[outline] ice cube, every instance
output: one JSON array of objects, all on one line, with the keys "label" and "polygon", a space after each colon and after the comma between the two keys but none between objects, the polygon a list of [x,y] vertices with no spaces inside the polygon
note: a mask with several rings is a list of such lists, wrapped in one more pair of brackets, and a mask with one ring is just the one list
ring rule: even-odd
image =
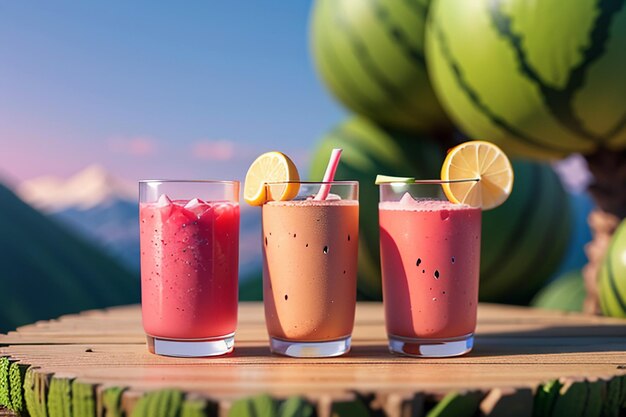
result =
[{"label": "ice cube", "polygon": [[161,194],[161,195],[157,201],[156,206],[160,208],[163,208],[169,206],[173,204],[170,198],[165,194]]},{"label": "ice cube", "polygon": [[184,208],[192,210],[207,204],[203,201],[197,198],[195,198],[191,200],[184,205]]},{"label": "ice cube", "polygon": [[[341,200],[341,198],[340,196],[335,194],[329,193],[326,199],[327,200],[332,200],[334,201]],[[311,195],[306,198],[306,200],[313,200],[315,199],[315,195]]]},{"label": "ice cube", "polygon": [[162,219],[168,218],[172,213],[173,207],[174,209],[174,204],[166,194],[162,194],[157,201],[155,205],[159,212]]},{"label": "ice cube", "polygon": [[205,202],[204,201],[197,198],[194,198],[185,204],[184,209],[185,209],[193,213],[193,214],[199,218],[200,216],[206,212],[209,207],[209,205]]},{"label": "ice cube", "polygon": [[229,203],[217,203],[214,207],[214,211],[217,219],[218,218],[222,216],[222,215],[230,213],[233,209],[233,205]]},{"label": "ice cube", "polygon": [[409,194],[411,193],[406,192],[400,200],[399,202],[401,205],[408,206],[412,206],[417,205],[417,201]]}]

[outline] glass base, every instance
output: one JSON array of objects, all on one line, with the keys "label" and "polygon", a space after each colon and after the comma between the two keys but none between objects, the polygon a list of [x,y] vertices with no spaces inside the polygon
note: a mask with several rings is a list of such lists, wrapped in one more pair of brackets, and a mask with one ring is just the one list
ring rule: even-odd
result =
[{"label": "glass base", "polygon": [[416,339],[397,336],[389,335],[389,349],[391,353],[407,356],[415,357],[432,358],[451,357],[463,355],[471,351],[473,346],[474,338],[473,333],[456,338],[436,339]]},{"label": "glass base", "polygon": [[223,355],[232,352],[234,348],[234,333],[228,335],[216,338],[206,339],[190,339],[184,340],[159,338],[147,335],[148,350],[152,353],[165,356],[180,357],[206,357]]},{"label": "glass base", "polygon": [[272,353],[278,354],[291,357],[302,358],[309,358],[332,357],[340,356],[348,352],[351,346],[351,335],[344,338],[332,341],[316,342],[301,342],[284,340],[270,337],[270,349]]}]

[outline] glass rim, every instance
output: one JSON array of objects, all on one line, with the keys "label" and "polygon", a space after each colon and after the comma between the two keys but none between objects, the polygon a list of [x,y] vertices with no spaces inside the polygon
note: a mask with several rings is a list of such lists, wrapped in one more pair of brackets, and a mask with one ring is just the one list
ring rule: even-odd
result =
[{"label": "glass rim", "polygon": [[375,185],[379,186],[392,185],[433,185],[450,184],[459,183],[480,182],[480,178],[469,178],[465,179],[442,180],[438,179],[414,180],[409,182],[403,181],[395,181],[385,182]]},{"label": "glass rim", "polygon": [[332,181],[328,182],[318,181],[288,181],[268,182],[264,183],[266,186],[287,184],[315,185],[359,185],[359,182],[355,180],[341,180],[339,181]]},{"label": "glass rim", "polygon": [[216,184],[222,184],[227,185],[225,184],[237,185],[241,182],[237,180],[204,180],[196,179],[188,180],[166,179],[143,179],[138,181],[139,184],[164,183],[193,183]]}]

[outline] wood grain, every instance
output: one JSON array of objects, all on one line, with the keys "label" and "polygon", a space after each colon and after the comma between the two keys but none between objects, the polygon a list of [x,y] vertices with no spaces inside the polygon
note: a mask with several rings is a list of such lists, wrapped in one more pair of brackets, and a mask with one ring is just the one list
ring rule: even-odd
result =
[{"label": "wood grain", "polygon": [[[551,398],[540,389],[552,381],[561,381],[555,396],[560,401],[546,402],[546,407],[556,406],[560,409],[578,409],[585,406],[573,404],[578,392],[586,392],[587,384],[612,384],[613,401],[621,408],[626,399],[626,378],[622,378],[626,367],[626,321],[592,316],[486,304],[479,307],[479,322],[474,352],[463,357],[442,359],[418,359],[393,356],[388,353],[382,306],[377,303],[358,303],[352,351],[346,356],[330,359],[297,359],[274,356],[269,353],[261,303],[241,303],[235,353],[224,357],[192,359],[162,357],[150,354],[146,349],[138,305],[64,316],[55,320],[38,322],[0,336],[0,356],[9,358],[11,362],[29,366],[25,395],[39,405],[49,403],[56,407],[79,407],[101,413],[106,402],[103,396],[107,389],[124,389],[118,406],[131,412],[137,403],[143,407],[150,402],[145,393],[166,389],[178,389],[196,402],[182,402],[179,407],[203,407],[208,403],[207,409],[226,416],[233,405],[253,395],[268,394],[276,401],[300,395],[317,408],[318,415],[329,415],[347,404],[360,403],[373,412],[398,416],[426,410],[472,404],[481,399],[475,411],[486,415],[505,415],[507,409],[521,415],[532,415],[534,397]],[[74,402],[56,398],[63,392],[71,392],[75,385]],[[49,395],[56,399],[47,402],[36,395]],[[166,400],[155,396],[154,403]]]}]

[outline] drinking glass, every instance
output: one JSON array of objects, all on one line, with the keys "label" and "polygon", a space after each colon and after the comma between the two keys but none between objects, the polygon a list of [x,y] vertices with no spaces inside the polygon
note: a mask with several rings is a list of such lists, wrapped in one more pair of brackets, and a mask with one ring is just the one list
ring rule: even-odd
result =
[{"label": "drinking glass", "polygon": [[150,351],[160,355],[188,357],[221,355],[232,351],[237,320],[238,280],[239,213],[239,183],[235,181],[191,181],[147,180],[139,183],[140,242],[141,262],[142,317]]},{"label": "drinking glass", "polygon": [[[355,315],[359,212],[358,199],[358,181],[337,181],[328,183],[298,182],[299,190],[295,198],[288,201],[270,201],[262,206],[263,233],[262,238],[264,266],[263,273],[263,290],[266,322],[272,352],[293,357],[328,357],[341,355],[349,351]],[[331,192],[325,200],[318,200],[314,197],[324,188],[329,188]],[[273,183],[266,186],[268,194],[272,188],[286,187],[286,183]]]},{"label": "drinking glass", "polygon": [[[442,189],[443,180],[426,180],[413,183],[386,183],[380,185],[379,221],[382,276],[385,319],[390,351],[397,354],[422,357],[442,357],[462,355],[472,349],[476,324],[478,293],[481,238],[481,209],[449,202]],[[473,180],[463,180],[454,182],[467,182],[468,188]]]}]

